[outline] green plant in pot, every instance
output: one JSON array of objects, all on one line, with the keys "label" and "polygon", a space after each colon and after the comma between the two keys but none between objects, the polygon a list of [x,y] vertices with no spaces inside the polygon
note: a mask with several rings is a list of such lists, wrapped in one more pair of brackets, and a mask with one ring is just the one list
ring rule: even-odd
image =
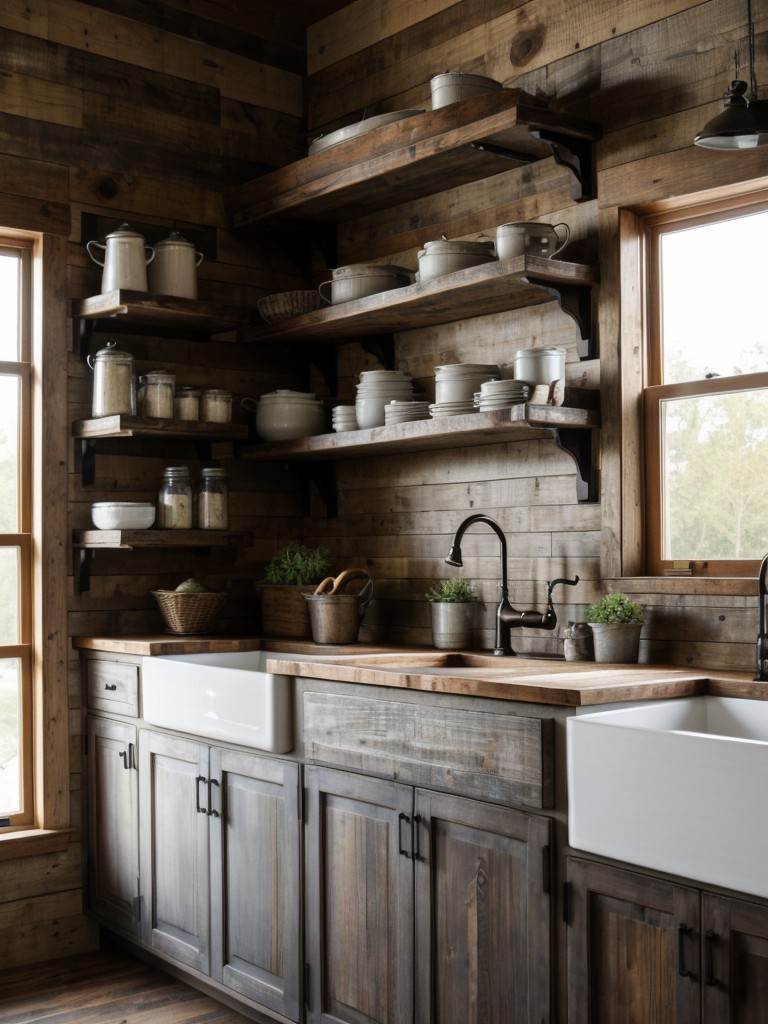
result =
[{"label": "green plant in pot", "polygon": [[594,645],[595,661],[603,663],[634,663],[638,662],[640,638],[644,616],[644,609],[622,593],[613,593],[605,596],[598,602],[588,607],[584,617],[592,630]]},{"label": "green plant in pot", "polygon": [[296,542],[292,542],[275,554],[265,568],[264,578],[265,584],[261,589],[262,627],[265,635],[301,639],[311,638],[311,628],[307,603],[301,595],[305,592],[311,592],[330,572],[332,561],[330,553],[323,547],[312,547]]},{"label": "green plant in pot", "polygon": [[459,577],[435,582],[426,592],[425,597],[431,604],[433,646],[442,649],[456,650],[471,647],[477,627],[477,615],[479,607],[479,597],[469,582]]}]

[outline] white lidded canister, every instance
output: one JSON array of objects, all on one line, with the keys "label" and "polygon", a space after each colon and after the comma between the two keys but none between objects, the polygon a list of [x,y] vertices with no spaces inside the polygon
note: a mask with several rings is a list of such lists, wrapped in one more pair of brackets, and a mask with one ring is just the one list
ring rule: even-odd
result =
[{"label": "white lidded canister", "polygon": [[136,415],[136,383],[133,368],[133,356],[128,352],[117,349],[117,342],[113,338],[92,357],[87,357],[88,365],[94,370],[92,401],[92,416],[97,417],[113,415]]},{"label": "white lidded canister", "polygon": [[197,270],[204,256],[195,250],[194,244],[183,237],[180,232],[173,230],[167,238],[155,244],[155,256],[149,271],[151,291],[158,294],[178,296],[193,299],[197,299]]},{"label": "white lidded canister", "polygon": [[[86,248],[93,261],[103,268],[101,290],[105,293],[121,289],[147,292],[147,265],[152,262],[155,254],[152,246],[146,246],[144,237],[132,230],[128,224],[124,223],[117,229],[106,236],[106,245],[92,239],[86,244]],[[94,253],[93,249],[101,249],[104,253],[103,261]]]},{"label": "white lidded canister", "polygon": [[548,385],[554,381],[563,379],[565,375],[565,349],[558,347],[535,347],[516,351],[514,358],[514,379],[526,382],[533,385],[542,384]]}]

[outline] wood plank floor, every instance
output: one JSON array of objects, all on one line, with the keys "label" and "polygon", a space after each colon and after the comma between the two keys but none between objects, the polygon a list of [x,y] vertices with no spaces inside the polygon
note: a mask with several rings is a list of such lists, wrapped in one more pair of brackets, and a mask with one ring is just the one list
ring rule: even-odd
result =
[{"label": "wood plank floor", "polygon": [[249,1024],[249,1019],[177,980],[119,950],[109,950],[0,972],[0,1024],[31,1024],[38,1021],[47,1024]]}]

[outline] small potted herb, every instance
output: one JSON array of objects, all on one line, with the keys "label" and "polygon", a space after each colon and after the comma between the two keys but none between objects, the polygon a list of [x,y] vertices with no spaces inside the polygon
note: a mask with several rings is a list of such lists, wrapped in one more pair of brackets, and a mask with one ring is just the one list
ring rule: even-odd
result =
[{"label": "small potted herb", "polygon": [[595,661],[605,663],[634,663],[638,661],[640,636],[644,617],[644,609],[622,593],[613,593],[605,596],[598,602],[588,607],[584,617],[592,630],[594,645]]},{"label": "small potted herb", "polygon": [[323,547],[310,547],[297,542],[293,542],[274,555],[265,568],[264,578],[265,584],[261,589],[262,627],[264,635],[299,638],[311,638],[311,629],[307,602],[301,597],[304,592],[311,593],[320,582],[329,574],[332,563],[330,553]]},{"label": "small potted herb", "polygon": [[469,582],[459,577],[435,582],[426,592],[425,597],[431,604],[433,645],[440,649],[459,649],[471,647],[474,632],[477,627],[477,614],[480,599]]}]

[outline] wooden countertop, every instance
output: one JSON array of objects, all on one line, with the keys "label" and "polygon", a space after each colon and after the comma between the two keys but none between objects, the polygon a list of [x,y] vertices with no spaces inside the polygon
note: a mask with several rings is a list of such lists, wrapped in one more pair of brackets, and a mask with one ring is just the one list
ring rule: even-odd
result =
[{"label": "wooden countertop", "polygon": [[450,652],[427,648],[397,648],[358,644],[350,654],[350,646],[317,645],[311,642],[275,638],[241,637],[178,637],[165,634],[124,637],[73,637],[73,646],[78,649],[137,655],[177,654],[258,650],[273,651],[276,657],[268,659],[269,670],[298,677],[553,705],[584,706],[710,694],[768,700],[768,684],[753,681],[748,673],[692,671],[675,666],[643,665],[614,665],[518,657],[501,658],[478,652]]}]

